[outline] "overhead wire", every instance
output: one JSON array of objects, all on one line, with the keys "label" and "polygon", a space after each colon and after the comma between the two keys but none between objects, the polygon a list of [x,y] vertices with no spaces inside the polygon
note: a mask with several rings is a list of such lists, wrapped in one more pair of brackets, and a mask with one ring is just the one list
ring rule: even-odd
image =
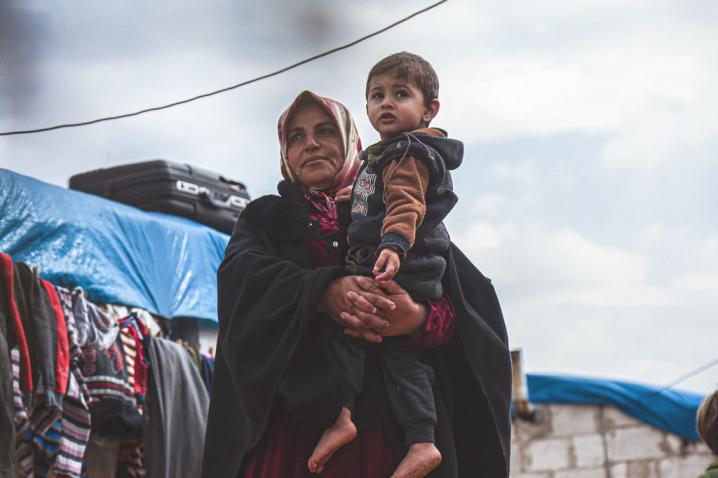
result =
[{"label": "overhead wire", "polygon": [[690,371],[685,374],[678,377],[657,390],[649,393],[644,398],[662,394],[664,392],[672,389],[678,385],[706,370],[707,370],[718,364],[718,356],[708,362]]},{"label": "overhead wire", "polygon": [[0,136],[6,136],[38,133],[61,129],[85,126],[103,122],[112,121],[136,116],[151,112],[163,110],[233,90],[283,73],[313,61],[351,47],[391,29],[444,3],[449,0],[441,0],[432,4],[371,33],[350,42],[304,59],[290,65],[274,71],[230,86],[159,106],[145,108],[134,112],[103,117],[91,120],[72,123],[66,123],[45,127],[23,130],[0,132]]}]

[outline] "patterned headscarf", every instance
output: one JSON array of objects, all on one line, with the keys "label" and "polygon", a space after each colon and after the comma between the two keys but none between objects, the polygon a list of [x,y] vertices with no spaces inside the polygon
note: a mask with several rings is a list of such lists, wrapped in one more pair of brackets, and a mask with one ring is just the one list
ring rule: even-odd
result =
[{"label": "patterned headscarf", "polygon": [[360,166],[359,152],[362,148],[356,126],[350,113],[344,105],[332,99],[320,96],[310,91],[306,90],[301,92],[279,118],[278,125],[278,132],[280,145],[281,165],[282,176],[295,183],[297,181],[288,163],[287,150],[288,150],[287,133],[288,124],[291,117],[300,107],[308,102],[314,102],[323,107],[335,122],[341,136],[343,145],[344,159],[342,166],[335,179],[334,184],[324,191],[333,195],[335,192],[344,187],[353,183]]}]

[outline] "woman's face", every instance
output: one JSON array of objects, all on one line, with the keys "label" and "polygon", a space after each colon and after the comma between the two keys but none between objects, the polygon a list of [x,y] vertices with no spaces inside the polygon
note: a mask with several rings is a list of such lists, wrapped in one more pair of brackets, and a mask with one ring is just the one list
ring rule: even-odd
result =
[{"label": "woman's face", "polygon": [[295,178],[307,187],[317,189],[325,189],[333,185],[335,178],[342,167],[344,157],[341,137],[335,123],[325,110],[319,105],[315,103],[309,103],[300,107],[291,117],[287,129],[287,160]]}]

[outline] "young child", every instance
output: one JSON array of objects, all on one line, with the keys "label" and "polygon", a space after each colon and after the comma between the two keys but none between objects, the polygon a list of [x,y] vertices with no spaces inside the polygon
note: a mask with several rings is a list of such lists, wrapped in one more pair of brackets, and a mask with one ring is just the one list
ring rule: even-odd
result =
[{"label": "young child", "polygon": [[[718,457],[718,391],[715,391],[706,397],[701,404],[697,412],[697,426],[699,434],[715,456]],[[718,458],[709,465],[709,467],[697,478],[718,478]]]},{"label": "young child", "polygon": [[[447,265],[443,256],[450,246],[449,235],[442,222],[456,202],[449,170],[459,167],[463,156],[463,143],[446,137],[445,131],[427,127],[439,111],[438,78],[430,64],[418,55],[402,52],[385,57],[370,70],[366,84],[367,112],[371,124],[380,133],[381,141],[367,148],[362,154],[363,163],[353,189],[350,224],[347,232],[349,248],[347,263],[352,273],[372,275],[380,282],[394,279],[417,300],[437,299],[443,296],[441,280]],[[409,448],[394,477],[425,476],[441,463],[441,455],[435,444],[436,411],[433,393],[433,370],[425,354],[411,346],[407,337],[391,337],[381,343],[382,370],[392,412],[404,432],[404,445]],[[309,460],[309,470],[318,474],[334,452],[355,437],[356,429],[351,418],[353,403],[361,388],[366,354],[366,343],[338,333],[332,340],[332,350],[348,375],[343,390],[345,405],[336,423],[325,431]]]}]

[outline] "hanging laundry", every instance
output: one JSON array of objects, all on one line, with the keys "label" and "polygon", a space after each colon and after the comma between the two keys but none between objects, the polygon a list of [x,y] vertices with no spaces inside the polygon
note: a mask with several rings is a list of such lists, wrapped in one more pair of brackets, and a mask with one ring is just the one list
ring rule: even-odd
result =
[{"label": "hanging laundry", "polygon": [[63,411],[61,422],[59,452],[54,464],[55,474],[76,478],[81,477],[83,459],[91,429],[91,419],[89,407],[87,401],[89,395],[82,378],[79,368],[73,368],[69,382],[68,392],[63,403]]},{"label": "hanging laundry", "polygon": [[196,366],[182,346],[168,340],[152,337],[150,341],[148,353],[151,365],[147,405],[148,423],[145,433],[146,468],[148,476],[154,478],[192,478],[200,475],[209,398]]},{"label": "hanging laundry", "polygon": [[139,319],[137,313],[133,313],[127,317],[120,320],[120,332],[119,336],[122,343],[122,350],[124,354],[127,365],[128,377],[128,381],[134,392],[138,404],[142,404],[146,395],[147,383],[147,371],[148,365],[144,348],[145,337],[149,338],[149,331]]},{"label": "hanging laundry", "polygon": [[75,318],[72,312],[72,293],[66,289],[56,288],[56,292],[66,321],[67,336],[70,359],[70,373],[67,390],[63,404],[63,414],[61,420],[61,427],[60,450],[54,465],[56,474],[74,478],[81,478],[82,472],[83,458],[90,435],[91,425],[91,419],[88,402],[90,398],[81,369],[83,357],[83,352],[77,340],[78,335]]},{"label": "hanging laundry", "polygon": [[45,291],[56,320],[56,334],[57,339],[56,346],[55,383],[54,393],[60,401],[67,391],[69,376],[69,348],[65,316],[63,312],[57,292],[53,285],[48,281],[40,279],[40,283]]},{"label": "hanging laundry", "polygon": [[4,314],[0,311],[0,443],[4,444],[0,448],[0,478],[15,478],[15,453],[13,445],[15,441],[14,409],[12,383],[12,371],[10,360],[5,359],[10,356],[10,352],[6,338],[8,329]]},{"label": "hanging laundry", "polygon": [[45,408],[48,416],[36,419],[44,421],[43,431],[51,426],[59,415],[59,410],[61,406],[62,396],[55,393],[56,379],[56,368],[61,367],[65,375],[69,366],[67,362],[60,363],[58,359],[58,329],[57,318],[47,295],[39,280],[33,273],[28,265],[21,263],[16,263],[14,273],[16,282],[20,284],[23,292],[22,298],[14,297],[20,308],[21,317],[28,343],[31,359],[34,388],[33,393],[33,415],[41,412],[37,409]]},{"label": "hanging laundry", "polygon": [[72,290],[73,314],[75,318],[78,335],[78,342],[81,347],[91,346],[99,350],[107,350],[115,342],[119,329],[116,319],[112,317],[104,311],[98,306],[86,299],[84,292],[81,288],[76,288]]},{"label": "hanging laundry", "polygon": [[162,328],[158,323],[154,316],[147,311],[143,309],[135,308],[131,308],[129,313],[134,313],[137,317],[148,330],[148,334],[152,336],[159,336],[162,332]]},{"label": "hanging laundry", "polygon": [[15,444],[16,452],[16,472],[18,477],[32,477],[34,468],[33,450],[30,444],[32,439],[32,431],[29,416],[24,399],[26,395],[21,388],[21,354],[17,347],[12,349],[10,354],[13,378],[13,389],[14,417],[16,433],[16,440]]},{"label": "hanging laundry", "polygon": [[7,337],[9,350],[17,345],[19,349],[20,376],[22,393],[30,394],[33,389],[32,368],[28,343],[23,324],[20,307],[25,305],[24,296],[21,284],[15,280],[15,268],[11,257],[0,252],[0,265],[2,281],[0,281],[3,293],[0,298],[2,299],[2,306],[0,310],[3,314],[3,323],[7,324],[7,328],[10,333]]},{"label": "hanging laundry", "polygon": [[213,377],[214,370],[215,360],[214,358],[203,354],[202,359],[202,377],[206,387],[208,393],[211,392],[211,385]]},{"label": "hanging laundry", "polygon": [[142,436],[143,419],[134,396],[134,390],[129,381],[127,363],[122,350],[122,341],[118,333],[115,341],[105,350],[99,350],[93,347],[87,347],[83,349],[84,362],[82,370],[90,396],[90,407],[92,423],[92,431],[102,435],[126,439],[136,439]]},{"label": "hanging laundry", "polygon": [[59,452],[60,446],[61,420],[57,419],[45,430],[41,433],[32,433],[30,440],[33,450],[34,475],[37,477],[46,477],[52,467]]},{"label": "hanging laundry", "polygon": [[119,320],[132,314],[135,314],[140,321],[148,330],[150,335],[155,336],[162,335],[163,331],[156,318],[146,310],[134,307],[129,307],[113,304],[106,304],[101,306],[102,310],[119,321]]},{"label": "hanging laundry", "polygon": [[29,412],[19,386],[19,353],[17,347],[10,352],[13,374],[15,426],[17,430],[16,452],[17,456],[17,477],[46,477],[51,467],[56,474],[72,478],[80,478],[85,447],[90,433],[90,418],[89,409],[86,402],[87,392],[78,380],[82,380],[78,367],[73,367],[69,380],[67,393],[64,400],[61,417],[44,429],[39,427],[40,421],[35,418],[37,414]]},{"label": "hanging laundry", "polygon": [[73,306],[73,292],[67,289],[60,287],[56,287],[56,289],[62,310],[65,316],[68,339],[69,350],[71,369],[73,365],[79,367],[82,363],[83,354],[81,346],[84,344],[80,342],[80,335],[77,326],[77,322],[75,318]]},{"label": "hanging laundry", "polygon": [[65,289],[40,278],[37,271],[24,264],[14,263],[8,255],[0,253],[0,427],[0,441],[16,445],[0,448],[0,478],[42,478],[47,476],[69,478],[103,477],[191,477],[199,475],[214,361],[194,347],[183,346],[152,336],[170,327],[144,310],[115,305],[99,306],[88,300],[82,289]]},{"label": "hanging laundry", "polygon": [[52,465],[58,453],[63,399],[67,389],[69,373],[69,350],[65,320],[57,297],[52,289],[47,287],[26,264],[13,264],[9,256],[3,254],[0,258],[2,265],[2,281],[5,300],[3,306],[5,319],[9,312],[14,334],[14,341],[18,346],[11,351],[9,359],[12,364],[14,413],[16,433],[17,476],[44,476]]}]

